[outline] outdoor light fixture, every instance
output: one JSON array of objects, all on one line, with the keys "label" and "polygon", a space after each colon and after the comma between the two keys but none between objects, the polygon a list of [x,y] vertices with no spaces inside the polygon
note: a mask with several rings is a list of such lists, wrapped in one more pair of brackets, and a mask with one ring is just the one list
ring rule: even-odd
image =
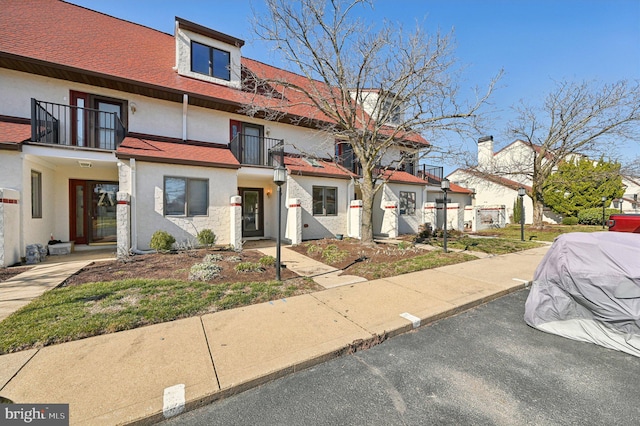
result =
[{"label": "outdoor light fixture", "polygon": [[521,237],[521,241],[524,241],[524,206],[523,201],[525,194],[526,196],[526,191],[524,188],[520,187],[519,189],[518,187],[518,195],[520,198],[520,217]]},{"label": "outdoor light fixture", "polygon": [[278,220],[277,228],[276,251],[276,280],[281,281],[281,223],[282,205],[281,201],[282,195],[282,186],[286,181],[287,173],[285,168],[280,164],[274,168],[274,182],[277,186],[277,222]]},{"label": "outdoor light fixture", "polygon": [[602,199],[602,229],[606,228],[605,227],[605,202],[607,201],[607,197],[606,196],[602,196],[601,201]]},{"label": "outdoor light fixture", "polygon": [[448,252],[447,247],[447,193],[450,189],[450,182],[447,178],[443,178],[441,182],[441,188],[444,194],[444,209],[443,213],[444,215],[443,238],[443,249],[446,254]]}]

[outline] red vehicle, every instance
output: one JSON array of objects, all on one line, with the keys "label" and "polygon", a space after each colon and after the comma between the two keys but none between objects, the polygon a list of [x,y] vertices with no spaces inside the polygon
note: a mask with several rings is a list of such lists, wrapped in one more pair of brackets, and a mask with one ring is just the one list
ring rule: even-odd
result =
[{"label": "red vehicle", "polygon": [[616,214],[610,216],[608,223],[609,231],[625,232],[634,233],[640,233],[640,214]]}]

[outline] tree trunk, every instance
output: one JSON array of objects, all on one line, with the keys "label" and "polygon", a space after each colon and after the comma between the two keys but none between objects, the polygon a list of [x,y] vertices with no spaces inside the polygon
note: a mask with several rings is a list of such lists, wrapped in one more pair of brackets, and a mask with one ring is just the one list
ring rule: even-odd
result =
[{"label": "tree trunk", "polygon": [[543,214],[544,202],[543,195],[538,185],[534,184],[532,188],[533,220],[533,228],[538,229],[543,229]]},{"label": "tree trunk", "polygon": [[374,240],[373,225],[373,210],[375,190],[371,173],[364,170],[360,185],[362,196],[363,205],[362,224],[361,230],[362,238],[361,240],[363,244],[373,244]]}]

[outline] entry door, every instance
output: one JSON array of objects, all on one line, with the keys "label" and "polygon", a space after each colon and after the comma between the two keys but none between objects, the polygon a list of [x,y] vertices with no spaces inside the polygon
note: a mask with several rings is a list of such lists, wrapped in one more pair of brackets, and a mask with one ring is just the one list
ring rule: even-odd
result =
[{"label": "entry door", "polygon": [[247,164],[260,165],[262,156],[262,127],[244,123],[243,128],[244,141],[243,152],[243,164]]},{"label": "entry door", "polygon": [[240,188],[239,191],[242,198],[242,237],[259,237],[264,236],[264,232],[263,225],[264,221],[263,206],[263,188]]},{"label": "entry door", "polygon": [[105,243],[115,243],[117,239],[117,222],[116,218],[117,202],[116,197],[119,187],[118,183],[78,180],[70,180],[70,239],[78,244]]}]

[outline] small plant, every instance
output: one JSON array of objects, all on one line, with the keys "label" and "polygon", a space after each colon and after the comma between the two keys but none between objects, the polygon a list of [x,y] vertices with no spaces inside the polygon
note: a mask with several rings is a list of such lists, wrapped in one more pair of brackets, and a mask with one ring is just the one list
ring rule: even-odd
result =
[{"label": "small plant", "polygon": [[220,261],[224,260],[223,259],[223,255],[221,254],[209,254],[205,256],[203,260],[203,263],[212,263]]},{"label": "small plant", "polygon": [[410,243],[405,241],[400,241],[397,246],[397,249],[401,251],[405,251],[413,247],[413,244]]},{"label": "small plant", "polygon": [[150,243],[150,247],[155,250],[159,252],[165,252],[170,251],[173,245],[176,241],[172,235],[165,231],[156,231],[152,236]]},{"label": "small plant", "polygon": [[337,245],[331,244],[322,250],[322,259],[330,264],[337,263],[343,261],[347,258],[349,254],[347,251],[339,249]]},{"label": "small plant", "polygon": [[197,233],[197,239],[200,245],[206,246],[210,246],[214,245],[217,237],[216,236],[211,229],[204,229],[203,230]]},{"label": "small plant", "polygon": [[427,241],[433,236],[433,231],[432,227],[430,223],[425,223],[421,225],[420,225],[418,234],[416,235],[415,240],[416,242],[420,242]]},{"label": "small plant", "polygon": [[233,269],[237,272],[264,272],[264,269],[261,264],[257,263],[249,262],[239,262]]},{"label": "small plant", "polygon": [[577,225],[579,220],[578,219],[577,217],[564,217],[562,220],[562,224],[565,225]]},{"label": "small plant", "polygon": [[268,267],[275,266],[276,261],[275,257],[267,255],[260,258],[258,262],[261,265],[265,267]]},{"label": "small plant", "polygon": [[209,281],[220,276],[220,272],[222,272],[222,267],[214,263],[197,263],[193,265],[189,271],[189,281]]},{"label": "small plant", "polygon": [[226,261],[235,263],[240,262],[243,260],[241,256],[235,255],[231,255],[233,256],[228,256],[226,259]]},{"label": "small plant", "polygon": [[320,246],[312,243],[308,243],[310,244],[307,244],[307,254],[311,256],[315,255],[313,254],[318,254],[322,252],[323,250]]}]

